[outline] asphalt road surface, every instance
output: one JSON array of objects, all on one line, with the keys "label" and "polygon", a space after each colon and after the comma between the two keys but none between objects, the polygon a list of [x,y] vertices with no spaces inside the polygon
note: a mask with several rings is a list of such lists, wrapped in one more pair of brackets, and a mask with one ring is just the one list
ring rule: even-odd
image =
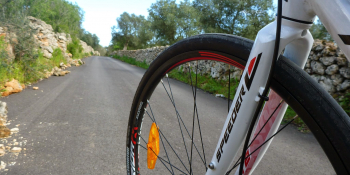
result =
[{"label": "asphalt road surface", "polygon": [[[108,57],[91,57],[84,60],[86,64],[82,66],[71,68],[71,73],[63,77],[52,77],[33,85],[39,87],[39,90],[34,90],[30,87],[20,93],[9,96],[0,100],[7,102],[9,111],[8,116],[11,123],[9,129],[18,126],[20,132],[7,139],[7,143],[13,143],[15,138],[22,150],[18,155],[9,153],[0,158],[6,165],[6,170],[1,170],[0,174],[16,174],[20,175],[29,174],[37,175],[62,174],[66,175],[75,174],[83,175],[88,174],[126,174],[125,156],[126,132],[130,107],[138,84],[145,70]],[[300,133],[295,126],[289,126],[283,131],[277,135],[259,166],[253,174],[336,174],[314,137],[310,134]],[[198,95],[198,109],[203,116],[203,135],[207,134],[210,136],[202,138],[209,143],[205,145],[206,151],[216,145],[221,129],[219,125],[224,122],[227,111],[227,101],[199,90]],[[165,122],[158,121],[159,128],[163,128],[164,134],[168,134],[168,138],[174,139],[180,144],[175,145],[176,149],[181,149],[181,134],[169,128],[179,125],[168,118],[176,114],[162,86],[158,86],[158,91],[150,101],[155,115]],[[183,116],[192,116],[193,108],[193,99],[189,85],[174,80],[170,80],[174,94],[180,94],[174,98]],[[158,161],[155,170],[143,173],[144,174],[164,174],[168,171],[159,170],[163,165]],[[149,123],[145,119],[144,131],[149,130]],[[213,154],[208,154],[206,158],[209,162]],[[142,136],[147,140],[149,135]],[[193,159],[199,162],[198,156]],[[140,152],[140,160],[144,154]],[[170,159],[175,157],[169,153]],[[186,111],[189,105],[191,110]]]}]

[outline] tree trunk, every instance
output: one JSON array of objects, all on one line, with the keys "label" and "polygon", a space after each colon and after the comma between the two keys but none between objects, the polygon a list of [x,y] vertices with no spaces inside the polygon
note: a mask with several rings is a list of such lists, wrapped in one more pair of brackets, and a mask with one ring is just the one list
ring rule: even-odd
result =
[{"label": "tree trunk", "polygon": [[124,46],[123,50],[127,50],[128,43],[127,41],[124,45]]}]

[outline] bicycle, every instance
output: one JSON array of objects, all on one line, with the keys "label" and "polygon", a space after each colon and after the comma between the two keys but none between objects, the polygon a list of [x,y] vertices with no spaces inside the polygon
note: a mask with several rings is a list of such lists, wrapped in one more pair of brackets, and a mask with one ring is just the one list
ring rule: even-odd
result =
[{"label": "bicycle", "polygon": [[[165,172],[172,174],[196,174],[199,170],[208,175],[221,174],[229,174],[237,167],[236,174],[251,174],[264,155],[274,136],[292,121],[279,130],[279,125],[288,105],[292,108],[305,123],[314,135],[323,149],[337,174],[350,174],[350,121],[349,117],[331,96],[306,73],[302,69],[305,64],[313,43],[313,38],[308,30],[317,15],[347,57],[350,58],[350,2],[345,0],[336,0],[332,1],[322,0],[279,0],[276,20],[260,30],[254,42],[250,40],[233,35],[219,34],[203,34],[187,38],[176,43],[164,51],[153,61],[143,77],[136,92],[130,112],[126,142],[126,158],[127,174],[140,174],[145,168],[140,170],[140,166],[149,167],[144,150],[147,154],[156,155],[157,164],[164,165]],[[197,98],[201,98],[197,89],[197,80],[198,60],[212,60],[222,62],[243,70],[243,74],[217,143],[215,149],[208,150],[202,139],[212,139],[211,131],[205,133],[201,128],[209,124],[200,119],[199,115]],[[191,85],[189,94],[179,94],[184,98],[189,96],[193,97],[193,113],[188,114],[193,118],[182,118],[179,111],[186,106],[186,102],[178,103],[170,82],[167,72],[185,65],[190,73]],[[156,142],[147,142],[141,133],[143,124],[148,125],[144,131],[151,129],[150,123],[156,124],[159,149],[147,144]],[[161,101],[159,95],[164,95],[169,101],[170,108],[161,108],[162,112],[156,118],[154,114],[155,108],[160,106],[157,101]],[[236,163],[234,158],[244,142],[242,154]],[[177,126],[182,134],[176,134],[166,129]],[[205,152],[210,152],[213,156],[210,162],[206,161]],[[164,149],[164,155],[159,157],[156,150]],[[161,116],[167,114],[171,109],[175,116]],[[201,168],[193,168],[198,160]],[[198,132],[196,140],[194,136],[194,127]],[[190,123],[191,129],[186,128],[185,122]],[[153,169],[152,174],[163,173]],[[174,154],[174,160],[169,159],[170,154]],[[168,141],[175,140],[173,146]],[[154,93],[156,89],[164,92]],[[192,78],[191,71],[197,76]],[[170,136],[165,138],[164,132]],[[185,155],[178,155],[181,151]],[[151,123],[145,122],[145,118]],[[208,137],[203,136],[208,133]]]}]

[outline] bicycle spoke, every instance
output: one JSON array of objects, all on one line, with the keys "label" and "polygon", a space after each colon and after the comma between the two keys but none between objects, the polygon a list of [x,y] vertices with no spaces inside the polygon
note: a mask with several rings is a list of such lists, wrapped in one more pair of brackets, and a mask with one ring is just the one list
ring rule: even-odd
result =
[{"label": "bicycle spoke", "polygon": [[[164,135],[160,129],[158,129],[158,130],[161,135],[162,136],[163,136],[165,140],[168,144],[174,153],[182,164],[187,171],[188,172],[189,172],[185,165],[184,164],[181,159],[173,148],[172,146]],[[145,110],[148,115],[153,122],[154,122],[153,118],[151,116],[148,112],[149,111]]]},{"label": "bicycle spoke", "polygon": [[[183,141],[183,142],[186,152],[187,157],[189,162],[190,162],[190,161],[187,148],[185,140],[182,129],[180,121],[179,117],[180,118],[181,118],[180,114],[179,114],[175,104],[175,102],[173,98],[171,99],[170,99],[172,103],[175,109],[176,114],[177,118],[181,133]],[[170,98],[169,94],[168,93],[162,80],[161,81],[162,83],[164,88],[166,91],[169,97]],[[172,92],[171,90],[171,94],[172,96]],[[185,124],[184,127],[186,127]],[[169,85],[170,87],[170,84]]]},{"label": "bicycle spoke", "polygon": [[194,88],[193,86],[192,77],[191,73],[192,75],[190,64],[189,62],[189,73],[191,84],[193,94],[194,102],[193,116],[192,131],[191,147],[191,152],[190,167],[190,174],[192,174],[192,154],[193,148],[194,132],[194,126],[196,107],[196,86],[195,89],[195,93],[193,89]]},{"label": "bicycle spoke", "polygon": [[[173,95],[171,87],[169,80],[168,75],[166,74],[169,87],[171,95],[170,97],[170,95],[164,84],[162,80],[161,81],[162,84],[167,94],[175,109],[176,113],[178,117],[182,123],[187,133],[190,138],[191,139],[192,139],[190,134],[184,122],[183,121],[181,116],[177,110],[175,103],[173,101],[174,97],[173,99]],[[204,164],[205,162],[202,157],[195,143],[194,142],[194,146],[201,159]]]},{"label": "bicycle spoke", "polygon": [[[182,170],[175,166],[171,164],[165,160],[161,157],[157,156],[157,158],[158,158],[164,162],[168,164],[172,167],[173,167],[182,173],[186,174],[186,173],[182,171]],[[137,145],[139,145],[143,148],[147,150],[147,148],[140,144]],[[152,149],[151,150],[154,152]]]},{"label": "bicycle spoke", "polygon": [[280,101],[280,102],[273,112],[268,119],[264,124],[257,134],[256,135],[252,140],[248,146],[248,149],[250,147],[253,142],[254,142],[257,137],[261,132],[266,125],[269,121],[280,106],[283,102],[283,100]]},{"label": "bicycle spoke", "polygon": [[[246,159],[256,152],[258,150],[264,145],[268,142],[280,132],[285,128],[291,123],[298,117],[298,115],[296,116],[286,124],[274,134],[264,142],[257,148],[244,158]],[[235,164],[226,174],[227,175],[230,173],[231,173],[231,171],[239,165],[241,164],[239,163],[242,157],[240,157]]]},{"label": "bicycle spoke", "polygon": [[[149,102],[149,100],[147,100],[147,102],[150,108],[154,121],[155,124],[156,122],[157,128],[158,132],[159,131],[159,127],[158,126],[154,115],[152,110],[151,105]],[[162,143],[162,145],[165,151],[167,158],[169,162],[170,163],[171,163],[166,149],[162,138],[160,135],[160,139]],[[174,174],[173,168],[172,170],[172,166],[171,168],[171,169]],[[146,108],[145,111],[147,111]]]},{"label": "bicycle spoke", "polygon": [[201,140],[202,148],[204,159],[204,166],[206,170],[207,170],[205,154],[203,142],[201,130],[200,125],[197,106],[196,100],[197,90],[198,75],[197,77],[198,71],[198,61],[195,62],[197,63],[196,70],[196,78],[195,87],[193,87],[193,84],[191,72],[191,68],[189,65],[190,78],[192,90],[194,101],[194,110],[193,117],[192,134],[191,153],[191,157],[190,172],[192,172],[192,151],[193,147],[194,133],[194,124],[195,118],[197,115],[197,119],[199,131]]},{"label": "bicycle spoke", "polygon": [[[269,116],[268,120],[267,120],[259,131],[254,138],[250,143],[248,147],[248,149],[260,133],[264,127],[265,127],[268,122],[272,117],[282,103],[283,101],[282,99],[279,104],[275,109],[271,115]],[[236,165],[241,159],[241,157],[240,157],[235,164],[235,165],[234,167],[238,165]],[[233,167],[231,170],[234,169]]]},{"label": "bicycle spoke", "polygon": [[[162,160],[168,164],[172,167],[173,167],[178,170],[185,174],[187,173],[184,172],[180,169],[169,162],[168,162],[161,157],[160,157],[157,155],[156,154],[157,158],[158,158]],[[139,145],[143,148],[147,150],[147,148],[140,144],[137,145]],[[143,137],[141,137],[143,141],[147,144],[147,143]],[[154,150],[150,149],[154,152],[155,154]],[[174,173],[175,172],[171,173],[174,174]]]},{"label": "bicycle spoke", "polygon": [[[162,159],[159,160],[162,162],[162,163],[167,169],[170,173],[174,175],[175,174],[171,171],[170,170],[164,163]],[[140,144],[137,145],[139,145],[147,150],[148,150],[148,149]],[[151,149],[153,152],[157,157],[158,158],[159,158],[157,154],[152,150],[154,149]],[[142,138],[144,137],[140,136],[145,143],[147,144],[147,142]],[[172,167],[171,163],[170,166]]]}]

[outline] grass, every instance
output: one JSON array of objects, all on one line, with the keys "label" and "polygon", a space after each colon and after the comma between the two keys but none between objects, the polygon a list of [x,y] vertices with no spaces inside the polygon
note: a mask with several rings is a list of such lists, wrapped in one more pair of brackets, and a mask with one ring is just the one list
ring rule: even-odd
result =
[{"label": "grass", "polygon": [[[197,87],[198,87],[203,90],[213,94],[222,94],[225,96],[224,97],[228,98],[228,85],[229,81],[227,80],[217,80],[207,75],[199,75],[198,73],[197,78]],[[180,81],[189,84],[191,84],[191,77],[193,85],[195,85],[196,75],[193,71],[190,78],[190,73],[185,73],[181,71],[181,67],[180,70],[176,68],[177,69],[174,69],[168,73],[169,77]],[[231,78],[230,83],[231,83],[230,90],[230,99],[232,100],[234,97],[235,92],[238,85],[239,85],[238,80]]]},{"label": "grass", "polygon": [[[225,98],[228,98],[228,80],[217,80],[213,78],[208,75],[201,75],[197,74],[197,83],[199,88],[210,93],[215,94],[223,94]],[[176,68],[168,73],[169,77],[188,84],[192,84],[191,83],[190,73],[183,73],[182,68]],[[114,58],[133,65],[146,69],[150,66],[144,61],[144,62],[137,61],[136,59],[124,56],[122,57],[115,55]],[[284,117],[281,124],[285,124],[292,119],[297,115],[294,110],[290,107],[288,107]],[[300,119],[302,118],[298,117],[293,121],[293,124],[297,125],[299,131],[305,132],[309,132],[309,131],[305,123]],[[231,94],[230,93],[230,98],[232,101],[235,95],[236,89],[239,84],[239,80],[232,78],[230,82],[231,82],[230,90]],[[192,72],[191,75],[193,84],[195,82],[196,74]],[[350,93],[349,96],[350,99]],[[349,109],[350,111],[350,106]]]},{"label": "grass", "polygon": [[344,110],[349,116],[350,112],[350,93],[346,93],[344,97],[345,98],[340,99],[339,101],[340,101],[339,103]]},{"label": "grass", "polygon": [[138,61],[134,58],[130,58],[125,56],[121,57],[121,56],[116,55],[112,57],[114,58],[130,64],[146,69],[148,69],[149,65],[144,61],[142,62]]},{"label": "grass", "polygon": [[[285,124],[291,120],[297,115],[293,109],[292,109],[289,105],[287,109],[284,117],[281,124]],[[293,121],[293,125],[294,123],[298,128],[299,131],[304,132],[310,132],[308,128],[301,118],[299,117],[298,117]]]}]

